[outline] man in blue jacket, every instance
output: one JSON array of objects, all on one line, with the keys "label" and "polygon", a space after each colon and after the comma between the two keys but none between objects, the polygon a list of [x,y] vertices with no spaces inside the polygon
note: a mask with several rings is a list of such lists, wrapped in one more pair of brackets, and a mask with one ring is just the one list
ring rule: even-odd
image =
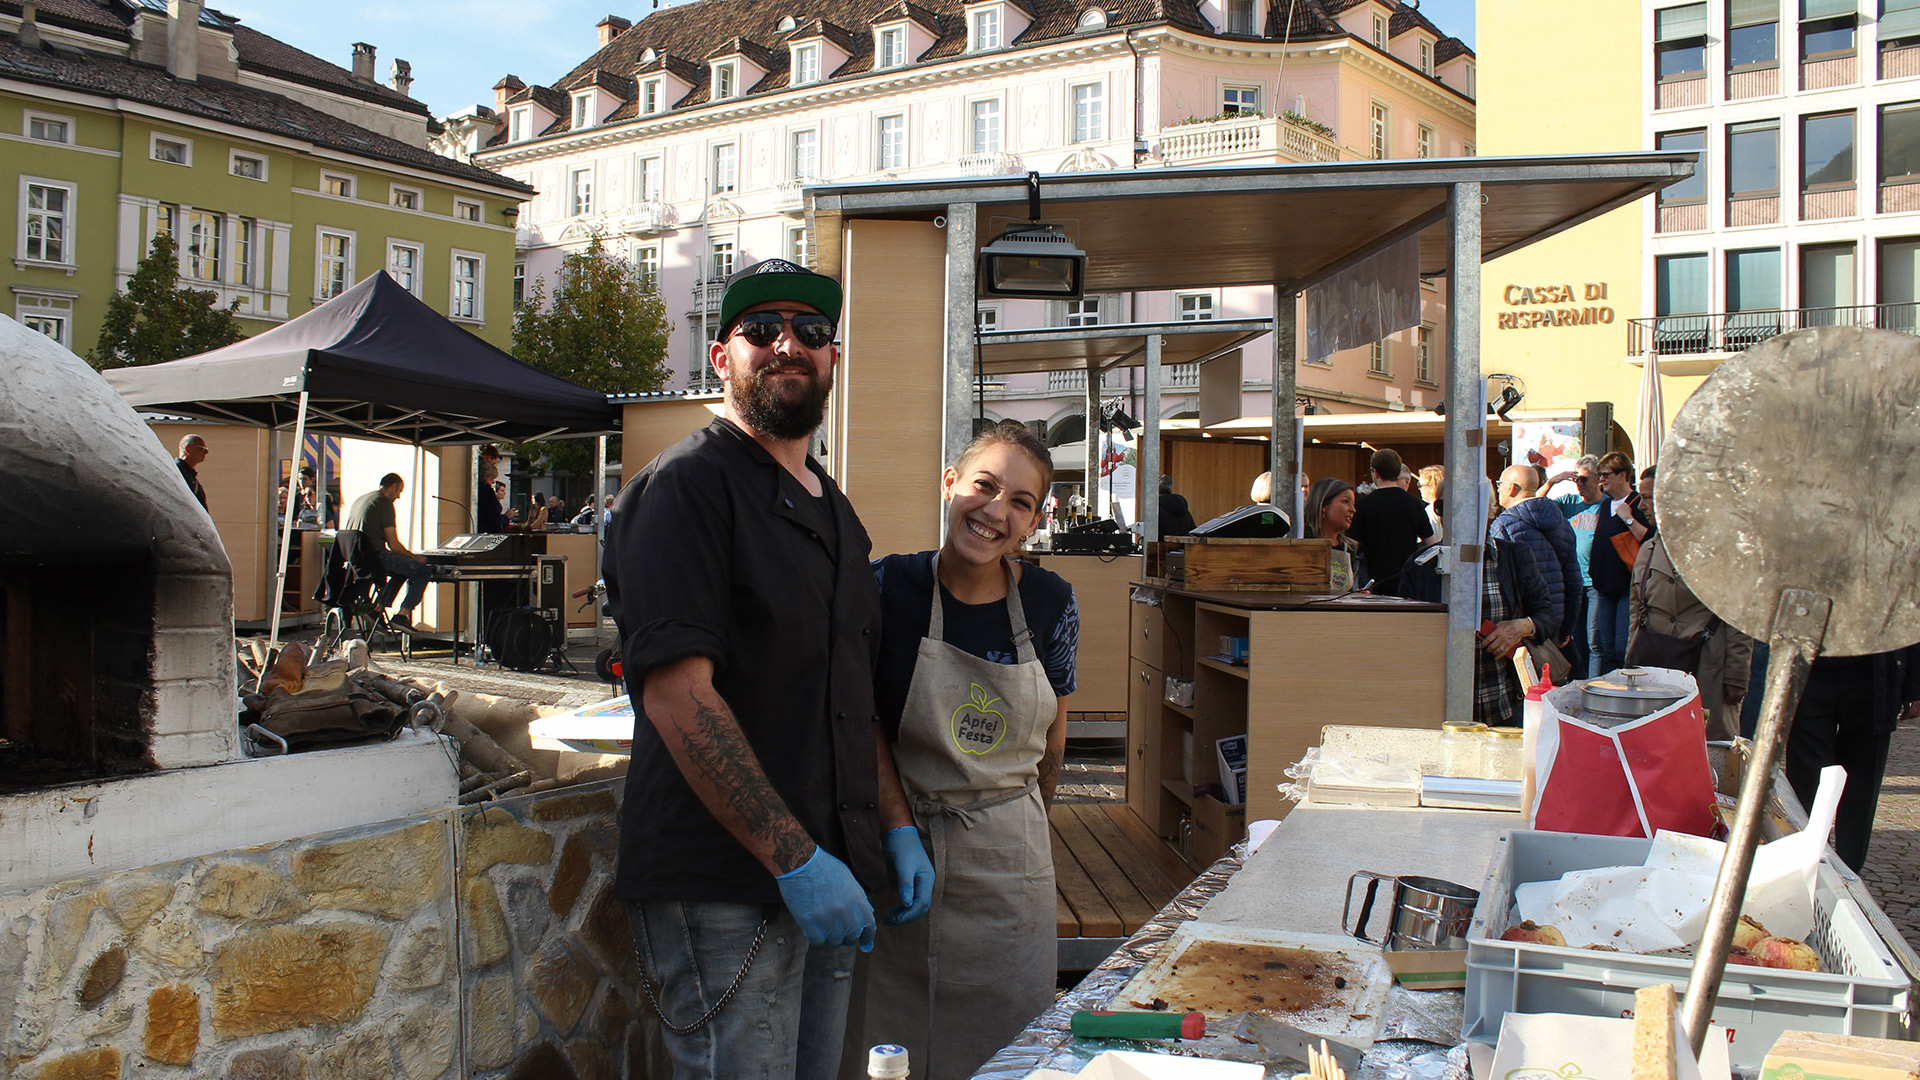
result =
[{"label": "man in blue jacket", "polygon": [[1551,593],[1553,622],[1560,629],[1559,643],[1578,673],[1587,670],[1586,643],[1572,628],[1585,627],[1585,592],[1573,532],[1558,504],[1539,496],[1540,473],[1528,465],[1512,465],[1502,472],[1495,494],[1504,509],[1489,531],[1493,538],[1526,545]]}]

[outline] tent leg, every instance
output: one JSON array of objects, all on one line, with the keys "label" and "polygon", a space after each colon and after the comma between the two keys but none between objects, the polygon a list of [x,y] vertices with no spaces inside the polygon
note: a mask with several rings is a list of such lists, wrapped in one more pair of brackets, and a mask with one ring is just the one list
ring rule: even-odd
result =
[{"label": "tent leg", "polygon": [[[268,650],[270,654],[279,647],[278,634],[284,597],[292,534],[297,513],[282,513],[282,531],[277,567],[275,587],[270,597],[270,638]],[[309,393],[303,389],[300,394],[293,440],[295,461],[303,445],[309,400]],[[298,471],[296,466],[290,479],[289,502],[293,500]]]}]

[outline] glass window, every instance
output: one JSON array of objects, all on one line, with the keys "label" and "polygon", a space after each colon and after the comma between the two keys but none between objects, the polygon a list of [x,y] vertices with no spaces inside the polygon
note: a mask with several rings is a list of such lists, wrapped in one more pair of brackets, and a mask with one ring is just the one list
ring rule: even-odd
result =
[{"label": "glass window", "polygon": [[573,107],[572,128],[578,129],[590,126],[591,122],[591,93],[576,95],[573,101]]},{"label": "glass window", "polygon": [[1077,300],[1064,301],[1064,326],[1071,327],[1094,326],[1100,324],[1100,297],[1090,296]]},{"label": "glass window", "polygon": [[1073,142],[1099,141],[1105,138],[1104,123],[1104,86],[1099,83],[1086,83],[1073,86],[1071,90],[1073,99]]},{"label": "glass window", "polygon": [[322,190],[324,194],[345,198],[353,198],[353,180],[349,177],[326,174],[322,175]]},{"label": "glass window", "polygon": [[1417,337],[1416,371],[1415,378],[1417,382],[1431,384],[1437,382],[1433,359],[1433,343],[1434,327],[1429,323],[1418,328]]},{"label": "glass window", "polygon": [[170,236],[175,236],[175,223],[178,211],[176,206],[168,204],[160,204],[156,209],[154,219],[156,233],[163,233]]},{"label": "glass window", "polygon": [[820,80],[820,52],[818,46],[811,44],[797,47],[794,51],[794,83],[810,83]]},{"label": "glass window", "polygon": [[480,203],[464,200],[455,200],[455,217],[461,220],[479,222],[482,210]]},{"label": "glass window", "polygon": [[66,344],[66,318],[60,316],[40,314],[23,315],[21,322],[27,329],[44,334],[58,343]]},{"label": "glass window", "polygon": [[1854,52],[1857,16],[1847,15],[1836,18],[1813,20],[1802,23],[1802,59],[1810,61],[1849,55]]},{"label": "glass window", "polygon": [[421,257],[421,250],[417,245],[394,242],[389,243],[388,271],[398,284],[414,295],[419,296],[419,273]]},{"label": "glass window", "polygon": [[1210,321],[1215,318],[1214,299],[1212,293],[1186,293],[1177,295],[1178,307],[1178,317],[1180,321]]},{"label": "glass window", "polygon": [[1391,370],[1387,360],[1386,341],[1376,341],[1369,346],[1369,373],[1374,375],[1391,376]]},{"label": "glass window", "polygon": [[1882,0],[1877,27],[1877,38],[1884,43],[1897,43],[1902,46],[1913,45],[1915,38],[1920,38],[1920,0]]},{"label": "glass window", "polygon": [[791,132],[790,159],[791,179],[819,178],[819,132],[813,129]]},{"label": "glass window", "polygon": [[906,150],[906,121],[904,115],[891,115],[878,118],[878,170],[891,171],[905,168],[907,163]]},{"label": "glass window", "polygon": [[1854,116],[1852,112],[1803,117],[1801,133],[1803,190],[1850,185],[1854,182]]},{"label": "glass window", "polygon": [[1229,116],[1255,114],[1260,114],[1260,92],[1257,86],[1225,86],[1223,92],[1222,113]]},{"label": "glass window", "polygon": [[1252,0],[1227,0],[1227,29],[1229,33],[1249,35],[1254,33],[1254,14],[1255,6]]},{"label": "glass window", "polygon": [[1879,247],[1877,307],[1875,314],[1875,326],[1912,333],[1920,329],[1920,267],[1920,239],[1883,240]]},{"label": "glass window", "polygon": [[1709,270],[1708,255],[1702,254],[1660,256],[1656,262],[1657,277],[1656,290],[1657,315],[1704,313],[1709,310]]},{"label": "glass window", "polygon": [[221,281],[220,270],[224,236],[224,215],[194,208],[186,214],[187,232],[185,250],[187,276],[195,280],[214,282]]},{"label": "glass window", "polygon": [[[1811,309],[1829,309],[1850,308],[1857,303],[1855,287],[1855,244],[1849,243],[1812,245],[1801,248],[1801,307]],[[1805,321],[1806,325],[1852,324],[1851,314],[1833,311],[1810,313]]]},{"label": "glass window", "polygon": [[661,265],[661,255],[659,247],[655,245],[648,245],[637,248],[635,254],[635,266],[637,279],[644,288],[657,292]]},{"label": "glass window", "polygon": [[641,88],[641,113],[646,114],[652,114],[658,112],[660,108],[661,81],[657,79],[650,79],[643,82]]},{"label": "glass window", "polygon": [[1761,123],[1728,126],[1728,194],[1733,197],[1747,197],[1777,195],[1779,188],[1779,134],[1777,122],[1769,121]]},{"label": "glass window", "polygon": [[453,261],[453,283],[450,316],[455,318],[470,319],[479,319],[479,306],[478,302],[481,274],[481,259],[477,256],[455,254]]},{"label": "glass window", "polygon": [[232,174],[237,177],[259,180],[264,180],[266,176],[266,165],[263,159],[246,155],[235,154],[231,159],[230,170]]},{"label": "glass window", "polygon": [[153,144],[153,158],[158,161],[184,165],[189,164],[190,146],[187,142],[156,137]]},{"label": "glass window", "polygon": [[1727,308],[1731,312],[1772,311],[1782,307],[1781,251],[1777,248],[1729,251],[1727,255]]},{"label": "glass window", "polygon": [[737,185],[737,177],[738,149],[737,144],[729,143],[714,146],[712,150],[712,189],[715,194],[735,192]]},{"label": "glass window", "polygon": [[238,223],[237,230],[234,240],[234,264],[233,283],[249,286],[254,283],[253,267],[254,257],[254,238],[257,225],[255,219],[241,218]]},{"label": "glass window", "polygon": [[593,213],[593,189],[592,170],[587,168],[573,170],[570,175],[570,213],[575,217]]},{"label": "glass window", "polygon": [[412,210],[419,210],[420,195],[418,191],[396,187],[391,190],[391,199],[393,207]]},{"label": "glass window", "polygon": [[529,137],[529,114],[527,108],[520,108],[509,111],[509,140],[514,142],[521,141]]},{"label": "glass window", "polygon": [[1376,12],[1372,16],[1372,43],[1378,48],[1385,50],[1388,44],[1388,21],[1385,16]]},{"label": "glass window", "polygon": [[525,262],[515,262],[514,267],[512,285],[512,307],[517,311],[524,305],[526,293],[526,278],[527,270]]},{"label": "glass window", "polygon": [[1001,147],[1001,106],[997,99],[974,102],[971,107],[972,118],[971,141],[971,151],[977,153],[998,152]]},{"label": "glass window", "polygon": [[1728,30],[1726,35],[1727,63],[1731,70],[1776,66],[1778,58],[1778,30],[1781,0],[1728,0],[1726,8]]},{"label": "glass window", "polygon": [[68,241],[70,216],[70,189],[63,186],[28,184],[24,255],[27,260],[52,263],[65,263],[69,261]]},{"label": "glass window", "polygon": [[1425,125],[1421,125],[1417,127],[1416,142],[1416,157],[1425,158],[1433,156],[1434,140],[1435,134],[1433,129]]},{"label": "glass window", "polygon": [[1389,112],[1386,106],[1376,102],[1370,106],[1370,142],[1371,156],[1375,159],[1384,159],[1390,157],[1390,142],[1389,138],[1390,122]]},{"label": "glass window", "polygon": [[1885,106],[1880,110],[1879,171],[1880,182],[1909,183],[1920,182],[1920,102]]},{"label": "glass window", "polygon": [[642,202],[655,202],[663,200],[662,178],[663,174],[662,158],[657,157],[649,157],[641,159],[636,175],[636,200]]},{"label": "glass window", "polygon": [[974,37],[973,48],[980,51],[1000,47],[1000,14],[997,8],[989,8],[974,13],[972,23]]},{"label": "glass window", "polygon": [[1679,80],[1705,76],[1706,12],[1704,2],[1657,10],[1655,14],[1656,32],[1656,73],[1660,81]]},{"label": "glass window", "polygon": [[1681,204],[1701,201],[1705,198],[1707,165],[1704,159],[1705,130],[1665,133],[1656,136],[1657,150],[1694,152],[1703,154],[1692,176],[1681,182],[1661,189],[1656,197],[1659,205]]},{"label": "glass window", "polygon": [[786,230],[786,249],[784,257],[795,265],[806,266],[809,262],[807,251],[806,231],[804,225],[789,225]]},{"label": "glass window", "polygon": [[352,237],[337,233],[323,232],[319,236],[320,262],[317,293],[320,300],[330,299],[344,291],[351,283]]},{"label": "glass window", "polygon": [[990,332],[999,329],[1000,321],[1000,307],[984,305],[976,308],[976,331],[981,332]]},{"label": "glass window", "polygon": [[880,66],[884,68],[900,67],[905,64],[906,43],[904,30],[896,28],[880,31]]},{"label": "glass window", "polygon": [[715,92],[713,96],[717,99],[727,99],[735,96],[737,79],[735,66],[729,63],[717,66],[715,70]]},{"label": "glass window", "polygon": [[735,262],[735,245],[733,239],[714,239],[710,245],[709,280],[724,281],[733,274]]},{"label": "glass window", "polygon": [[70,142],[70,127],[66,120],[35,116],[29,118],[27,129],[28,137],[35,140],[62,143]]}]

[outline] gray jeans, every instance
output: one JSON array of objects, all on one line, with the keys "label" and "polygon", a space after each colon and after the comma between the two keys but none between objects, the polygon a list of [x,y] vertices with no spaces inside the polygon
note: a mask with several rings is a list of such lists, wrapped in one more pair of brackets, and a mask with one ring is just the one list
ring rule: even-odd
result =
[{"label": "gray jeans", "polygon": [[764,939],[733,998],[708,1023],[684,1035],[662,1030],[677,1080],[832,1080],[838,1071],[850,995],[854,947],[812,947],[783,906],[709,901],[639,901],[626,904],[644,977],[655,981],[663,1019],[678,1027],[691,1025],[715,1005],[739,975],[762,919],[768,921]]}]

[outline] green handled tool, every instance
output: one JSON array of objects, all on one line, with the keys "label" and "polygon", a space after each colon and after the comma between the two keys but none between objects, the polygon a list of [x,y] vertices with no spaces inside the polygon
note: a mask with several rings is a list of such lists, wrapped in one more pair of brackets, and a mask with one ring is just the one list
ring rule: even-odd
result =
[{"label": "green handled tool", "polygon": [[1205,1015],[1199,1012],[1176,1013],[1172,1012],[1079,1010],[1072,1015],[1070,1025],[1072,1033],[1077,1037],[1142,1039],[1161,1038],[1193,1040],[1204,1036],[1206,1027]]}]

